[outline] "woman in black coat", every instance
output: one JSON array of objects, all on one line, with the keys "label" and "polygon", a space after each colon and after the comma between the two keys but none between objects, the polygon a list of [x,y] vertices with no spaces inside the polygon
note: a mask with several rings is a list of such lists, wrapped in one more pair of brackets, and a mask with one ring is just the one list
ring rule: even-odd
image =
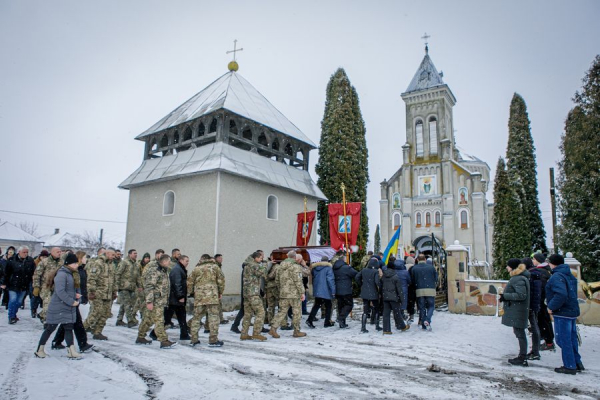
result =
[{"label": "woman in black coat", "polygon": [[376,329],[380,331],[379,321],[377,311],[379,308],[379,293],[380,279],[378,271],[379,266],[379,262],[376,258],[372,258],[368,263],[366,268],[362,269],[356,276],[355,279],[357,283],[361,288],[361,292],[360,296],[363,300],[363,309],[361,333],[368,333],[366,326],[367,319],[373,312],[377,322]]},{"label": "woman in black coat", "polygon": [[521,263],[521,259],[510,259],[507,263],[507,269],[511,277],[505,288],[504,292],[500,297],[500,301],[504,302],[503,311],[502,324],[513,328],[514,333],[518,340],[519,344],[519,353],[518,357],[507,360],[513,365],[528,366],[527,357],[527,341],[526,330],[528,326],[528,319],[530,299],[530,292],[529,273],[526,269],[525,265]]},{"label": "woman in black coat", "polygon": [[396,328],[406,332],[411,326],[406,325],[401,315],[400,310],[404,295],[401,282],[395,270],[394,257],[390,257],[386,270],[383,271],[382,282],[383,312],[383,335],[392,334],[390,318],[390,313],[393,312]]}]

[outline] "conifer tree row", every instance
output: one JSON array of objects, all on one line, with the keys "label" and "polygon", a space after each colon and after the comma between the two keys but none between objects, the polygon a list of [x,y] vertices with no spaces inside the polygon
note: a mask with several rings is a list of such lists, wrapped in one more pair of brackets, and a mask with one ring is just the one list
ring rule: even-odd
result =
[{"label": "conifer tree row", "polygon": [[592,65],[584,77],[582,90],[574,95],[575,106],[569,113],[565,123],[565,131],[562,137],[560,146],[562,158],[559,164],[558,186],[559,192],[558,204],[561,217],[561,224],[558,230],[558,242],[561,252],[570,252],[582,263],[582,279],[589,281],[600,281],[600,84],[600,56],[596,56]]},{"label": "conifer tree row", "polygon": [[[366,252],[366,247],[368,235],[368,224],[366,200],[367,186],[369,182],[368,167],[368,152],[365,136],[366,131],[359,105],[359,98],[344,69],[340,68],[331,76],[327,86],[324,115],[321,125],[321,135],[319,149],[319,160],[315,167],[318,178],[317,184],[331,203],[338,203],[342,201],[342,194],[341,183],[345,185],[347,202],[363,202],[360,226],[357,243],[360,248],[358,254],[353,254],[353,261],[358,263]],[[319,231],[321,244],[329,243],[329,221],[326,201],[319,201],[318,206]]]},{"label": "conifer tree row", "polygon": [[381,250],[381,245],[380,228],[379,224],[377,224],[375,233],[374,242],[374,254],[378,254]]}]

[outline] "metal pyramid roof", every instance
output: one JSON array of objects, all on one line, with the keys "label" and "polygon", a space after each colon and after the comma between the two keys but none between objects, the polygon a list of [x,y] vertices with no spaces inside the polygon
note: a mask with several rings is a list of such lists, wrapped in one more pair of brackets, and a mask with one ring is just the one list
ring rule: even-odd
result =
[{"label": "metal pyramid roof", "polygon": [[220,109],[225,109],[264,125],[310,145],[316,149],[316,145],[278,110],[257,90],[237,72],[231,71],[225,74],[188,100],[144,132],[135,138],[140,139],[166,129],[192,120]]},{"label": "metal pyramid roof", "polygon": [[442,77],[437,71],[437,70],[427,52],[409,85],[405,93],[428,89],[433,87],[445,85],[444,84]]}]

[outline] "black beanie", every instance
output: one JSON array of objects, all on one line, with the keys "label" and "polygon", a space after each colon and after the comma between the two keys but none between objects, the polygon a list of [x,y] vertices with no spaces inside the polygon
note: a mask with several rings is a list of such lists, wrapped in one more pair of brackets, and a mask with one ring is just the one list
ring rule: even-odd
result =
[{"label": "black beanie", "polygon": [[564,264],[564,258],[562,255],[558,254],[554,254],[549,257],[548,258],[548,262],[556,266]]},{"label": "black beanie", "polygon": [[546,261],[546,258],[544,254],[540,253],[535,253],[533,257],[538,261],[538,262],[543,263]]},{"label": "black beanie", "polygon": [[72,253],[68,253],[65,259],[64,265],[68,265],[76,263],[77,263],[78,265],[79,261],[76,255]]},{"label": "black beanie", "polygon": [[521,260],[517,258],[512,258],[507,261],[507,266],[514,270],[518,268],[521,263]]}]

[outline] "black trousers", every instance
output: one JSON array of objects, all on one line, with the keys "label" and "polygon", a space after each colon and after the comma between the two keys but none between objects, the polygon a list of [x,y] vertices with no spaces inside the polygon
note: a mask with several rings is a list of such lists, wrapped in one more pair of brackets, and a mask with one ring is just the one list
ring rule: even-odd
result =
[{"label": "black trousers", "polygon": [[353,303],[354,305],[352,294],[347,295],[336,295],[338,310],[338,320],[345,320],[353,309]]},{"label": "black trousers", "polygon": [[538,324],[541,338],[547,343],[554,343],[554,333],[551,319],[547,309],[547,305],[543,302],[541,304],[540,310],[537,315],[538,319]]},{"label": "black trousers", "polygon": [[393,312],[394,321],[397,329],[404,329],[406,325],[401,315],[400,310],[400,303],[396,301],[387,301],[383,300],[383,332],[391,332],[391,328],[390,313]]},{"label": "black trousers", "polygon": [[180,339],[188,335],[188,330],[186,318],[186,310],[185,305],[170,305],[165,309],[165,321],[170,321],[173,315],[175,314],[179,324],[180,328]]},{"label": "black trousers", "polygon": [[363,299],[363,313],[369,317],[369,318],[375,315],[378,311],[380,307],[379,300],[369,300]]},{"label": "black trousers", "polygon": [[332,313],[332,302],[330,299],[316,298],[315,297],[315,301],[309,315],[308,320],[311,321],[315,318],[318,311],[322,306],[325,311],[325,318],[324,323],[327,324],[330,322]]},{"label": "black trousers", "polygon": [[[42,334],[39,342],[39,346],[45,345],[53,332],[59,326],[56,324],[44,324],[44,330]],[[70,347],[73,343],[73,324],[61,324],[60,326],[65,329],[65,334],[64,334],[66,341],[67,346]]]},{"label": "black trousers", "polygon": [[[79,305],[76,308],[76,320],[75,324],[71,324],[71,328],[74,332],[79,348],[81,348],[87,344],[87,334],[84,327],[81,315],[79,311]],[[65,325],[61,324],[52,342],[56,344],[62,343],[65,338]]]},{"label": "black trousers", "polygon": [[519,346],[519,356],[526,356],[528,348],[526,331],[525,329],[513,327],[513,330],[515,335],[518,340]]},{"label": "black trousers", "polygon": [[232,326],[232,328],[238,328],[244,316],[244,299],[242,295],[241,300],[241,307],[236,317]]},{"label": "black trousers", "polygon": [[416,289],[414,285],[410,285],[408,291],[408,301],[407,308],[406,308],[409,315],[413,316],[415,314],[416,294]]}]

